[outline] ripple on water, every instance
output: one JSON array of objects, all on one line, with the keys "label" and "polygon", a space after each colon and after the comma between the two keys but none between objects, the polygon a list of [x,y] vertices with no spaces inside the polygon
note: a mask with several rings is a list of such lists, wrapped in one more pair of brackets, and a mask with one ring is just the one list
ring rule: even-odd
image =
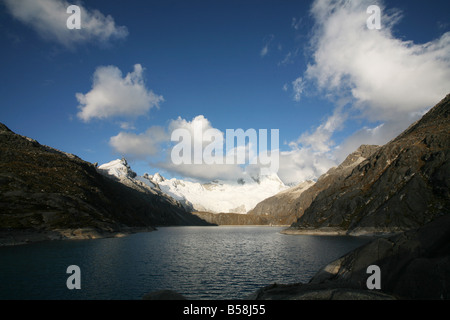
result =
[{"label": "ripple on water", "polygon": [[[174,290],[181,293],[190,299],[239,299],[244,298],[263,286],[274,283],[288,283],[307,282],[321,267],[369,240],[364,238],[337,237],[297,236],[281,235],[277,227],[167,227],[154,232],[137,234],[122,238],[104,239],[81,241],[65,241],[38,243],[24,246],[0,248],[0,299],[140,299],[145,293],[165,289]],[[67,289],[65,285],[67,278],[66,267],[73,264],[80,266],[82,274],[82,289],[75,292]]]}]

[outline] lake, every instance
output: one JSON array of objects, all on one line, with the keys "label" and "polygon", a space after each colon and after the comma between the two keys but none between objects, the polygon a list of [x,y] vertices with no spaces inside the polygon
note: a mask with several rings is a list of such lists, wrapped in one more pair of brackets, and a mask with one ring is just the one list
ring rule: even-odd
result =
[{"label": "lake", "polygon": [[[144,294],[157,290],[166,289],[177,291],[189,299],[232,300],[244,299],[259,288],[272,284],[307,282],[319,269],[348,252],[368,242],[368,238],[333,236],[284,235],[279,233],[283,228],[279,227],[164,227],[154,232],[134,234],[126,237],[89,240],[51,241],[18,246],[0,248],[0,299],[85,299],[130,300],[141,299]],[[65,284],[69,275],[66,271],[69,265],[78,265],[81,271],[81,290],[69,290]]]}]

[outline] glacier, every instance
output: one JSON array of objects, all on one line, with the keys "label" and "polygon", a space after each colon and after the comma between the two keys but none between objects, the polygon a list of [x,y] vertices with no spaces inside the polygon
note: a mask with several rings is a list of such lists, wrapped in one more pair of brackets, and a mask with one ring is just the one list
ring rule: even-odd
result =
[{"label": "glacier", "polygon": [[208,183],[203,183],[192,181],[173,178],[169,179],[164,178],[160,173],[156,173],[152,176],[147,173],[141,176],[137,175],[131,168],[125,158],[123,158],[109,162],[98,167],[99,171],[105,174],[116,178],[120,181],[125,179],[135,181],[148,187],[159,193],[161,192],[175,199],[189,211],[194,212],[227,213],[234,213],[245,214],[252,209],[260,202],[282,191],[289,189],[276,174],[272,174],[253,178],[249,177],[246,179],[242,178],[234,182],[215,180]]}]

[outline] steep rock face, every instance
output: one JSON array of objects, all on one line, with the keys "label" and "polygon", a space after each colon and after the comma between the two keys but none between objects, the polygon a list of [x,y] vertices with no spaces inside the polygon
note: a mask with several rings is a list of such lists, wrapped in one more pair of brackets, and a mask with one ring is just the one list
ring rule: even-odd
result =
[{"label": "steep rock face", "polygon": [[164,198],[145,190],[137,191],[98,173],[95,166],[74,156],[40,144],[35,140],[15,134],[4,125],[0,123],[0,229],[11,231],[29,229],[45,231],[60,229],[95,228],[104,231],[115,231],[130,227],[148,227],[162,225],[206,224],[201,219],[188,213],[182,208]]},{"label": "steep rock face", "polygon": [[335,228],[351,234],[397,232],[417,228],[450,211],[450,94],[421,119],[396,138],[377,150],[369,157],[351,169],[349,174],[333,180],[327,187],[322,189],[305,212],[290,228],[296,230]]},{"label": "steep rock face", "polygon": [[368,278],[367,269],[371,264],[380,267],[380,276],[381,291],[401,298],[416,299],[450,299],[450,215],[445,215],[418,229],[408,231],[389,238],[379,238],[331,263],[316,274],[311,280],[310,284],[334,284],[341,287],[367,289],[366,280]]},{"label": "steep rock face", "polygon": [[127,162],[123,157],[122,159],[115,160],[103,165],[99,166],[97,169],[98,172],[107,177],[111,179],[119,182],[130,188],[131,188],[146,194],[150,194],[154,196],[158,196],[174,206],[179,208],[183,208],[183,204],[164,193],[152,183],[148,180],[138,176],[131,168]]},{"label": "steep rock face", "polygon": [[[308,283],[291,284],[283,285],[276,284],[265,287],[252,294],[248,299],[268,300],[371,300],[414,299],[423,300],[428,299],[437,300],[450,300],[450,215],[444,215],[420,228],[403,232],[387,238],[380,237],[330,263],[317,272]],[[380,288],[369,290],[367,286],[367,280],[373,275],[367,272],[369,266],[379,266],[379,282]]]},{"label": "steep rock face", "polygon": [[356,151],[348,156],[344,162],[337,167],[331,169],[325,174],[320,177],[316,183],[308,181],[280,193],[259,203],[254,209],[249,212],[250,215],[264,216],[275,224],[286,225],[293,223],[304,214],[305,211],[310,205],[320,192],[328,188],[335,183],[344,180],[352,171],[355,167],[365,160],[379,148],[378,146],[363,145]]},{"label": "steep rock face", "polygon": [[304,192],[314,185],[314,182],[310,181],[306,181],[294,187],[288,189],[258,203],[254,209],[249,211],[248,215],[269,221],[273,224],[282,225],[289,225],[296,221],[300,214],[303,212],[301,204],[305,202],[305,200],[299,202],[299,199]]}]

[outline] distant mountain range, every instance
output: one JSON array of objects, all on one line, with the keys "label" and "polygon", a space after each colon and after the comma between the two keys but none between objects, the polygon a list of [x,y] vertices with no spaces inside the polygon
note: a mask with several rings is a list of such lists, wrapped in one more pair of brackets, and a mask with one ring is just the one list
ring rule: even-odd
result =
[{"label": "distant mountain range", "polygon": [[156,192],[164,194],[171,197],[181,203],[187,211],[202,212],[207,212],[215,214],[222,213],[228,213],[245,214],[256,206],[261,201],[276,194],[281,191],[288,189],[276,174],[245,179],[241,179],[234,182],[228,182],[216,180],[208,183],[201,183],[178,179],[167,179],[158,173],[152,175],[146,174],[139,176],[132,170],[125,159],[115,160],[99,166],[99,170],[122,181],[135,181],[135,183],[142,183],[146,185]]}]

